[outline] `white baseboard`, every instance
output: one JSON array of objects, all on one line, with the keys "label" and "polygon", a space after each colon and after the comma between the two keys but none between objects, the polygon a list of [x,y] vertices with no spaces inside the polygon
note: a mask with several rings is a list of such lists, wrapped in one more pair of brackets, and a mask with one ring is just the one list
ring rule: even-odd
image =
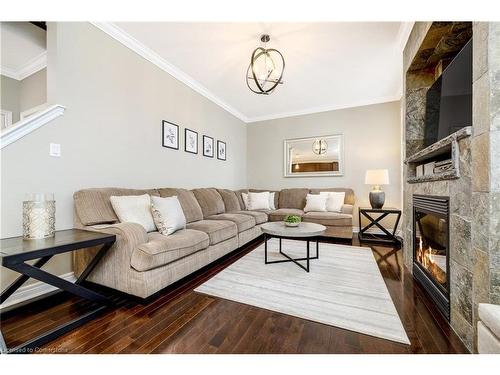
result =
[{"label": "white baseboard", "polygon": [[[24,286],[20,288],[13,294],[9,297],[7,301],[0,305],[0,310],[4,310],[19,305],[23,304],[47,295],[59,290],[58,288],[52,286],[42,282],[35,282],[35,283]],[[75,282],[76,278],[73,272],[71,272],[58,276],[67,281],[71,282]]]}]

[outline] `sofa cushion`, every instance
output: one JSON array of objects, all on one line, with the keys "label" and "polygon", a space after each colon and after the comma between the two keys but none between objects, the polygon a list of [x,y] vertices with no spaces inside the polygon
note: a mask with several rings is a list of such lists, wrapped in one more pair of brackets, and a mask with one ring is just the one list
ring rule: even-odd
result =
[{"label": "sofa cushion", "polygon": [[76,191],[73,196],[75,207],[75,212],[81,222],[84,226],[108,223],[115,223],[119,221],[113,209],[110,200],[110,196],[125,196],[142,195],[146,194],[158,196],[159,194],[156,189],[135,189],[113,188],[92,188]]},{"label": "sofa cushion", "polygon": [[244,210],[246,209],[242,196],[242,193],[244,193],[248,194],[249,190],[247,189],[242,189],[234,191],[237,197],[241,208],[239,209]]},{"label": "sofa cushion", "polygon": [[477,348],[479,354],[500,354],[500,339],[496,336],[479,320],[477,323]]},{"label": "sofa cushion", "polygon": [[227,189],[217,189],[223,200],[225,208],[225,212],[238,211],[244,209],[244,207],[241,207],[240,204],[239,200],[235,192],[231,190]]},{"label": "sofa cushion", "polygon": [[187,224],[187,228],[201,231],[206,233],[209,237],[210,241],[210,245],[214,245],[221,242],[231,238],[237,236],[238,232],[236,224],[234,222],[225,220],[202,220]]},{"label": "sofa cushion", "polygon": [[480,303],[478,306],[478,312],[479,318],[488,329],[495,335],[500,339],[500,305],[488,304],[484,303]]},{"label": "sofa cushion", "polygon": [[194,189],[192,190],[202,210],[204,218],[225,212],[225,206],[221,196],[218,191],[214,188],[202,188],[198,189]]},{"label": "sofa cushion", "polygon": [[165,236],[157,232],[152,232],[148,234],[148,242],[138,245],[132,254],[131,261],[131,266],[138,271],[145,271],[168,264],[195,252],[209,247],[209,238],[206,233],[199,231],[187,229],[182,229],[168,236]]},{"label": "sofa cushion", "polygon": [[264,223],[268,221],[268,216],[266,212],[267,211],[259,211],[241,210],[243,211],[238,211],[232,212],[230,213],[239,214],[249,215],[254,218],[257,225],[260,224]]},{"label": "sofa cushion", "polygon": [[253,189],[249,189],[248,192],[266,192],[275,193],[274,196],[274,205],[277,209],[279,205],[279,197],[280,191],[271,190]]},{"label": "sofa cushion", "polygon": [[177,196],[178,198],[186,218],[186,222],[189,223],[194,221],[203,220],[203,215],[202,210],[197,200],[192,191],[186,189],[174,188],[162,188],[158,189],[160,197],[166,197]]},{"label": "sofa cushion", "polygon": [[353,213],[354,206],[349,204],[343,204],[341,208],[341,213],[346,214],[352,215]]},{"label": "sofa cushion", "polygon": [[286,216],[291,215],[303,216],[304,212],[303,211],[299,209],[287,208],[280,208],[282,209],[268,211],[269,221],[283,221]]},{"label": "sofa cushion", "polygon": [[320,194],[320,192],[345,192],[344,204],[347,204],[354,205],[355,201],[354,191],[352,189],[346,188],[322,188],[318,189],[310,189],[310,193],[313,194]]},{"label": "sofa cushion", "polygon": [[344,214],[333,212],[307,212],[302,216],[302,220],[306,222],[311,222],[327,226],[347,226],[352,227],[352,215]]},{"label": "sofa cushion", "polygon": [[226,220],[234,222],[237,226],[238,230],[238,233],[242,232],[246,230],[250,229],[256,225],[256,221],[253,217],[249,215],[230,213],[223,213],[225,214],[220,214],[207,217],[207,220]]},{"label": "sofa cushion", "polygon": [[284,189],[280,191],[279,196],[278,205],[279,209],[297,209],[301,210],[305,207],[306,201],[306,197],[310,190],[306,188],[293,188],[291,189]]}]

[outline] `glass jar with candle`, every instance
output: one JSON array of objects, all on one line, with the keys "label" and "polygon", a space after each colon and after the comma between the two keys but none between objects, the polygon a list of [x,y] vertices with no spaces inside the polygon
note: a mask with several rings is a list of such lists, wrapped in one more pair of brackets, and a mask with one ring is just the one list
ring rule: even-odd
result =
[{"label": "glass jar with candle", "polygon": [[23,204],[23,237],[26,239],[40,239],[53,237],[55,232],[55,202],[53,193],[31,193],[26,195]]}]

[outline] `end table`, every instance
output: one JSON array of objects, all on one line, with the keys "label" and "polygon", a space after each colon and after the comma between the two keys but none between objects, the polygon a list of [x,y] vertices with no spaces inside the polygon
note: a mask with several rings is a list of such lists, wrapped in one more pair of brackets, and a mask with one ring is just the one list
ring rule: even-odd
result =
[{"label": "end table", "polygon": [[[1,265],[22,275],[0,294],[0,304],[8,298],[30,278],[49,284],[84,299],[92,301],[98,304],[97,308],[48,332],[34,338],[14,348],[8,348],[0,332],[0,348],[2,353],[7,352],[27,353],[30,349],[38,347],[91,320],[106,309],[113,305],[112,301],[106,297],[88,288],[81,285],[100,260],[111,247],[116,240],[116,236],[107,234],[75,229],[56,231],[55,236],[51,238],[32,240],[25,240],[21,237],[15,237],[0,240],[0,249]],[[97,246],[102,246],[93,259],[79,277],[75,283],[70,282],[40,269],[43,265],[55,255]],[[37,260],[33,265],[27,261]]]},{"label": "end table", "polygon": [[[394,244],[401,245],[400,239],[396,236],[396,232],[401,216],[401,210],[394,208],[383,208],[379,209],[360,207],[358,212],[360,229],[358,235],[359,241],[368,241]],[[391,232],[388,231],[380,222],[389,215],[396,215],[396,220]],[[367,233],[368,230],[375,226],[385,234],[379,234]],[[362,226],[362,216],[369,220],[369,224],[363,227]],[[374,217],[376,214],[380,214],[378,216]]]}]

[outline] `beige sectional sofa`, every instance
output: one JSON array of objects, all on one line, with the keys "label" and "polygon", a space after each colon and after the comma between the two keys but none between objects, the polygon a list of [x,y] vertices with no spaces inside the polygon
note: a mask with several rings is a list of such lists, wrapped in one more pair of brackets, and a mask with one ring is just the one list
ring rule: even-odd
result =
[{"label": "beige sectional sofa", "polygon": [[[75,228],[113,234],[117,236],[115,244],[88,277],[89,281],[115,289],[142,298],[146,298],[197,270],[253,240],[261,235],[261,225],[268,221],[278,221],[291,214],[302,216],[304,221],[320,223],[328,227],[326,235],[348,239],[352,239],[352,213],[355,195],[351,189],[286,189],[276,192],[275,197],[276,210],[262,211],[246,211],[241,194],[244,192],[260,190],[242,190],[234,191],[225,189],[203,188],[190,190],[175,188],[143,189],[95,188],[80,190],[74,194],[75,212]],[[186,228],[165,237],[157,232],[147,232],[141,225],[134,223],[120,223],[110,203],[110,196],[139,195],[146,194],[164,197],[177,196],[186,217]],[[346,192],[342,213],[324,212],[303,212],[307,193],[318,193],[321,191],[342,191]],[[75,253],[75,271],[77,275],[84,261],[85,253]]]}]

